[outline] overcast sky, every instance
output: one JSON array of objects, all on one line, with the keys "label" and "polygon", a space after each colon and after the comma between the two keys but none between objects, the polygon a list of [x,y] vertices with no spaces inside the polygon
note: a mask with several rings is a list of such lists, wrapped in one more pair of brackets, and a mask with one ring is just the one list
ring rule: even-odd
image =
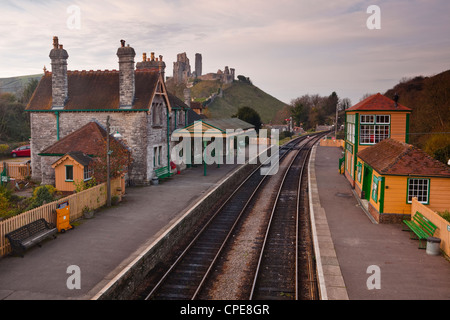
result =
[{"label": "overcast sky", "polygon": [[[49,56],[55,34],[69,54],[68,70],[118,69],[116,52],[122,38],[136,50],[136,62],[140,61],[143,52],[155,52],[156,56],[163,55],[167,66],[165,75],[172,75],[177,53],[186,52],[194,71],[195,53],[201,53],[203,58],[203,73],[214,72],[227,66],[236,69],[236,75],[244,75],[250,78],[256,86],[286,103],[305,94],[329,95],[335,90],[340,98],[348,97],[355,105],[365,93],[383,93],[404,78],[420,75],[429,76],[450,69],[450,0],[398,0],[394,1],[322,0],[229,0],[225,1],[207,0],[146,0],[72,1],[0,0],[0,77],[5,77],[41,73],[45,65],[51,71]],[[374,12],[366,13],[371,4],[380,7],[380,20],[372,20]],[[368,29],[367,19],[371,22],[380,22],[381,29]]]}]

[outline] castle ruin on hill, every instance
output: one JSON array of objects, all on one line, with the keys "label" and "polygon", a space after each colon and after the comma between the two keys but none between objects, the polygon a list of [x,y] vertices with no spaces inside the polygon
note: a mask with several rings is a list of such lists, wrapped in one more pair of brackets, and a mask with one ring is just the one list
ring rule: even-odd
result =
[{"label": "castle ruin on hill", "polygon": [[195,58],[195,68],[192,73],[191,70],[190,62],[185,52],[177,55],[177,60],[174,64],[173,69],[173,77],[171,78],[175,84],[181,84],[186,83],[190,80],[198,79],[201,80],[219,80],[225,84],[232,83],[235,78],[235,69],[225,66],[223,71],[219,69],[216,73],[208,73],[204,75],[202,73],[202,56],[200,53],[196,53]]}]

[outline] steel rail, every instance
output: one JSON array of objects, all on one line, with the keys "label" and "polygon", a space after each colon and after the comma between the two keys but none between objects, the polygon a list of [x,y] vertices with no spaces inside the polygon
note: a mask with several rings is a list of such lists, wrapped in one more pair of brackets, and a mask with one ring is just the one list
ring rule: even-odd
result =
[{"label": "steel rail", "polygon": [[[272,208],[271,214],[266,231],[262,247],[260,253],[249,298],[251,300],[253,299],[261,265],[265,250],[273,220],[274,214],[277,208],[278,202],[287,176],[294,163],[301,152],[306,146],[312,142],[315,142],[311,145],[313,145],[324,135],[319,134],[310,141],[305,144],[298,150],[296,154],[291,161],[288,168],[285,172]],[[296,259],[295,264],[295,297],[297,300],[298,294],[298,272],[297,268],[298,264],[298,235],[299,197],[300,193],[303,170],[305,166],[306,160],[304,160],[302,166],[297,189],[297,201],[296,224],[296,234],[295,255]],[[310,146],[304,158],[307,159],[311,148]]]},{"label": "steel rail", "polygon": [[[216,217],[250,178],[265,164],[269,162],[270,158],[263,163],[258,166],[232,193],[221,205],[189,244],[170,267],[146,297],[145,300],[149,300],[153,296],[166,280],[168,277],[197,241],[198,239],[205,231],[211,224]],[[299,143],[307,137],[303,136],[293,140],[288,143],[289,145],[286,151],[280,158],[281,159],[285,157],[288,153],[291,150]],[[251,196],[248,200],[239,214],[238,220],[242,214],[245,210],[252,198],[256,193],[258,189],[267,176],[266,174],[258,184]],[[208,268],[207,273],[209,273],[211,269],[214,262],[216,261],[218,254],[216,254],[215,258]],[[232,229],[228,234],[225,240],[222,244],[220,250],[224,247],[224,244],[227,240],[232,231]],[[191,299],[195,298],[200,290],[198,286],[197,289]],[[207,274],[202,279],[200,286],[204,284]],[[233,228],[236,226],[237,222],[233,223]]]}]

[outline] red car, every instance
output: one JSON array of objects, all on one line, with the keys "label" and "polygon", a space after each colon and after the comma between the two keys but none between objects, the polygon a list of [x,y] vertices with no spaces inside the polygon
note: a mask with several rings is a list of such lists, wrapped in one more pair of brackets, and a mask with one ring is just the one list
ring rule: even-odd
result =
[{"label": "red car", "polygon": [[30,145],[24,145],[26,146],[22,146],[11,151],[11,156],[15,158],[16,157],[22,156],[23,157],[30,157],[31,155],[30,149]]}]

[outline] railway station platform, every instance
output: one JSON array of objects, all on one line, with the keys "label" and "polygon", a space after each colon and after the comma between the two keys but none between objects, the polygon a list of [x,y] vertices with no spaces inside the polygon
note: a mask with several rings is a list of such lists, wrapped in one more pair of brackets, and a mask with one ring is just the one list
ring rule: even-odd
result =
[{"label": "railway station platform", "polygon": [[[41,247],[33,247],[26,252],[23,258],[15,256],[7,256],[0,259],[0,300],[90,300],[146,247],[156,239],[202,197],[234,171],[239,165],[223,164],[219,168],[215,165],[208,166],[207,176],[204,176],[204,169],[201,165],[187,169],[154,186],[127,188],[123,203],[96,213],[92,219],[80,219],[76,227],[63,234],[58,234],[57,239],[45,241]],[[76,283],[74,269],[67,269],[71,266],[79,266],[80,288],[73,288]]]},{"label": "railway station platform", "polygon": [[442,255],[436,256],[428,255],[425,250],[418,249],[418,242],[410,239],[410,232],[403,232],[401,224],[376,224],[358,200],[346,178],[338,172],[338,160],[341,156],[342,150],[336,147],[324,147],[316,145],[313,150],[310,162],[310,181],[311,205],[314,209],[316,236],[321,257],[320,262],[322,285],[324,298],[332,300],[450,300],[450,263]]},{"label": "railway station platform", "polygon": [[[188,169],[156,186],[128,188],[124,201],[117,206],[96,213],[94,218],[80,221],[78,226],[64,234],[59,234],[57,239],[44,242],[41,248],[35,247],[27,251],[24,257],[7,257],[0,259],[0,300],[85,300],[92,299],[144,250],[151,243],[157,239],[204,196],[238,169],[238,165],[208,166],[207,176],[203,175],[203,166]],[[408,232],[401,232],[401,225],[390,225],[374,224],[359,203],[345,177],[338,173],[338,160],[341,156],[341,149],[334,147],[323,147],[315,146],[310,161],[310,184],[311,206],[314,210],[314,225],[317,245],[321,259],[317,258],[324,291],[322,298],[330,300],[425,300],[450,300],[450,263],[441,256],[431,256],[417,248],[417,242],[410,240]],[[79,266],[81,279],[79,288],[69,288],[73,271],[69,266]],[[374,265],[379,271],[379,288],[369,289],[367,285],[373,275]]]}]

